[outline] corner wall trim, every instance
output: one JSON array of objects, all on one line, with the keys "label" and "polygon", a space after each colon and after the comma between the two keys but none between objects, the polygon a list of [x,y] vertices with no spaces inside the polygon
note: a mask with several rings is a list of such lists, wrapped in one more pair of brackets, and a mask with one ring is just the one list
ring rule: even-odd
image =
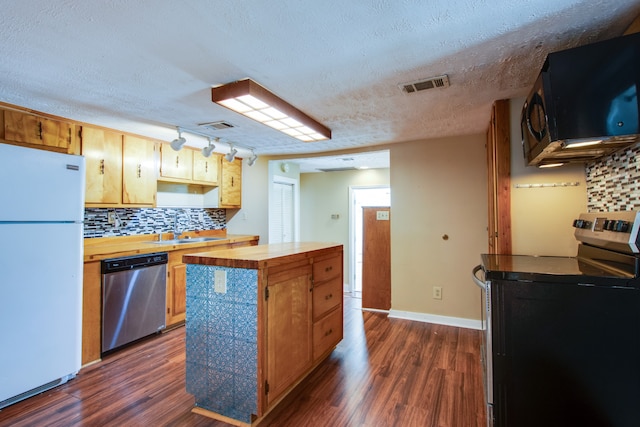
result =
[{"label": "corner wall trim", "polygon": [[435,315],[431,314],[394,310],[393,309],[389,311],[389,318],[395,318],[430,323],[451,326],[478,330],[482,330],[482,322],[478,320],[445,316]]}]

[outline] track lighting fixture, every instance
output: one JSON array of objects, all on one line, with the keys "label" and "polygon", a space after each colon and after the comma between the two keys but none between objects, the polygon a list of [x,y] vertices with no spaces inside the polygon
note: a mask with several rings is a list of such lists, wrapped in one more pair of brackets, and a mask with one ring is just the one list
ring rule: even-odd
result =
[{"label": "track lighting fixture", "polygon": [[[207,147],[202,148],[201,152],[204,157],[210,157],[212,153],[215,148],[215,146],[212,142],[211,138],[209,137],[208,136],[208,140],[209,142]],[[220,138],[216,138],[216,142],[218,142]]]},{"label": "track lighting fixture", "polygon": [[186,141],[186,140],[181,134],[181,130],[178,126],[177,128],[178,134],[178,138],[174,139],[170,144],[171,148],[176,151],[179,151],[185,145]]},{"label": "track lighting fixture", "polygon": [[245,79],[212,88],[212,101],[227,108],[305,142],[310,142],[331,139],[331,130],[325,126],[269,91],[257,83],[249,79]]},{"label": "track lighting fixture", "polygon": [[248,166],[253,166],[257,160],[258,156],[255,154],[254,150],[250,150],[252,151],[252,155],[251,156],[248,160]]},{"label": "track lighting fixture", "polygon": [[235,157],[238,152],[238,150],[234,148],[233,144],[230,143],[229,146],[230,150],[229,153],[226,154],[225,157],[228,162],[233,162],[233,161]]}]

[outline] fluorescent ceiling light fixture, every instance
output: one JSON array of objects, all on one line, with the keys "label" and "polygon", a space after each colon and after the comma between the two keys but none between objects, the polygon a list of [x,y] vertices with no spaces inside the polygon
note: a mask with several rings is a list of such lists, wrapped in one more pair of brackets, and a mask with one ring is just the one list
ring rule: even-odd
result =
[{"label": "fluorescent ceiling light fixture", "polygon": [[563,144],[563,148],[577,148],[594,145],[600,144],[604,141],[602,139],[592,140],[594,139],[589,139],[587,140],[577,140],[569,142],[564,142]]},{"label": "fluorescent ceiling light fixture", "polygon": [[212,88],[212,101],[255,120],[287,134],[304,142],[310,142],[331,139],[331,130],[250,79],[244,79],[224,85]]},{"label": "fluorescent ceiling light fixture", "polygon": [[182,149],[186,142],[186,138],[182,137],[180,128],[179,127],[177,128],[178,134],[178,138],[174,139],[170,144],[170,145],[173,150],[178,151]]},{"label": "fluorescent ceiling light fixture", "polygon": [[[201,152],[204,157],[210,157],[212,153],[215,148],[215,146],[212,142],[211,138],[209,136],[208,140],[209,142],[207,146],[203,148],[202,148]],[[216,142],[217,141],[220,139],[216,138]]]},{"label": "fluorescent ceiling light fixture", "polygon": [[234,148],[233,144],[229,144],[230,151],[225,156],[225,157],[228,162],[232,162],[234,159],[238,151],[238,150]]}]

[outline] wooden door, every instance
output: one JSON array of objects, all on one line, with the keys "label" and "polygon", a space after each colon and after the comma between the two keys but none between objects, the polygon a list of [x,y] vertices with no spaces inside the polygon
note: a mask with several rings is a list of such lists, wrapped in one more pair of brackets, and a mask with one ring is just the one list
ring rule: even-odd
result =
[{"label": "wooden door", "polygon": [[269,386],[269,391],[267,397],[267,405],[270,405],[312,365],[312,313],[311,266],[307,265],[300,268],[289,269],[279,273],[268,275],[267,320],[267,371],[266,375]]},{"label": "wooden door", "polygon": [[362,275],[362,307],[383,310],[389,310],[391,306],[391,279],[390,256],[390,207],[363,207],[363,268]]},{"label": "wooden door", "polygon": [[186,312],[186,264],[180,263],[174,263],[168,267],[169,281],[167,300],[168,308],[167,306],[166,326],[174,325],[185,320]]},{"label": "wooden door", "polygon": [[82,152],[86,160],[86,204],[100,204],[117,205],[121,204],[122,186],[122,135],[101,129],[84,126],[82,130]]},{"label": "wooden door", "polygon": [[73,141],[75,137],[75,125],[65,122],[49,119],[41,118],[40,120],[42,144],[50,147],[63,148],[67,153],[72,146]]},{"label": "wooden door", "polygon": [[214,154],[207,158],[196,152],[193,153],[193,180],[195,181],[207,183],[215,186],[218,183],[219,167],[221,160],[221,156]]},{"label": "wooden door", "polygon": [[17,111],[4,110],[5,138],[6,140],[15,142],[46,146],[64,149],[67,153],[75,138],[75,126],[71,123],[40,117],[30,114]]},{"label": "wooden door", "polygon": [[188,148],[184,148],[179,151],[173,150],[169,144],[162,144],[161,149],[161,164],[160,175],[163,177],[192,181],[193,161],[193,154],[194,150]]},{"label": "wooden door", "polygon": [[122,203],[127,204],[150,205],[154,205],[156,193],[157,177],[155,173],[155,143],[151,140],[125,135],[123,142],[123,186]]},{"label": "wooden door", "polygon": [[239,208],[241,205],[241,190],[242,168],[242,159],[236,158],[233,162],[229,162],[224,159],[222,160],[221,169],[221,186],[219,191],[220,195],[220,207],[224,207]]}]

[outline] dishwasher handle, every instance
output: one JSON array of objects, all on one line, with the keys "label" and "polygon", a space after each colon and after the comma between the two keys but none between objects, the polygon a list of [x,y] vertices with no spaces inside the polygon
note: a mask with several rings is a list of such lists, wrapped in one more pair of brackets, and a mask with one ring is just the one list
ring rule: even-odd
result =
[{"label": "dishwasher handle", "polygon": [[484,281],[480,280],[477,276],[477,272],[481,270],[482,270],[482,265],[478,265],[473,268],[472,273],[472,278],[475,284],[481,288],[481,289],[486,290],[486,286]]},{"label": "dishwasher handle", "polygon": [[168,255],[165,251],[164,253],[155,253],[127,256],[118,258],[106,259],[101,262],[101,274],[107,274],[137,269],[156,265],[167,264],[168,262]]}]

